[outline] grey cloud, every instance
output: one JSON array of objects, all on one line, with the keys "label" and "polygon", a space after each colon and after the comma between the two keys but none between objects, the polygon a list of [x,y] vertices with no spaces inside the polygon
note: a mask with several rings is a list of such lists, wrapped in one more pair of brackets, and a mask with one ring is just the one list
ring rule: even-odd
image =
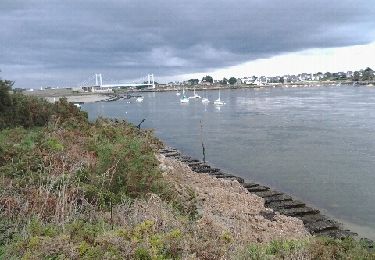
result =
[{"label": "grey cloud", "polygon": [[374,40],[375,8],[367,1],[337,0],[329,1],[273,0],[269,1],[255,0],[208,0],[204,1],[190,0],[168,1],[164,0],[110,1],[88,0],[77,1],[37,0],[33,1],[3,0],[0,4],[0,67],[3,71],[2,76],[16,80],[19,86],[36,86],[61,83],[73,85],[94,73],[100,72],[109,78],[126,79],[137,78],[151,72],[159,76],[163,76],[202,71],[234,65],[251,60],[270,57],[277,54],[312,48],[320,48],[346,46],[369,43]]}]

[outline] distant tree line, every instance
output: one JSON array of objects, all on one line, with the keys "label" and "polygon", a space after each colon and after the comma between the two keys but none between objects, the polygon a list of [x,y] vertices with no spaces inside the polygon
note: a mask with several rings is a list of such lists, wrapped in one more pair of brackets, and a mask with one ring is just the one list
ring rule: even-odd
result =
[{"label": "distant tree line", "polygon": [[[308,80],[319,80],[324,81],[328,80],[332,81],[341,80],[364,81],[371,81],[375,80],[375,71],[368,67],[366,69],[352,72],[348,73],[342,72],[328,72],[324,73],[320,72],[312,74],[307,73],[303,73],[296,76],[292,75],[293,79],[298,80],[300,75],[307,76]],[[234,77],[231,77],[228,79],[224,77],[224,78],[216,83],[223,85],[235,85],[238,81],[238,79]],[[272,83],[285,83],[289,81],[285,79],[285,76],[271,77],[267,78],[267,82]],[[214,81],[212,76],[207,75],[202,78],[201,83],[208,83],[212,84]],[[187,81],[189,85],[198,85],[200,80],[196,79],[191,79]]]},{"label": "distant tree line", "polygon": [[375,79],[375,75],[373,70],[369,67],[365,68],[367,69],[352,72],[352,75],[348,75],[344,73],[336,72],[332,73],[330,72],[322,73],[320,72],[316,74],[320,76],[321,76],[321,80],[343,80],[352,79],[352,81],[370,81]]},{"label": "distant tree line", "polygon": [[[222,85],[226,85],[228,84],[233,85],[237,83],[237,79],[235,77],[231,77],[228,81],[228,79],[224,77],[223,79],[218,82],[218,83]],[[214,81],[212,76],[208,75],[207,75],[203,77],[201,81],[203,83],[208,83],[212,84]],[[199,83],[199,79],[190,79],[187,81],[189,85],[198,85]]]}]

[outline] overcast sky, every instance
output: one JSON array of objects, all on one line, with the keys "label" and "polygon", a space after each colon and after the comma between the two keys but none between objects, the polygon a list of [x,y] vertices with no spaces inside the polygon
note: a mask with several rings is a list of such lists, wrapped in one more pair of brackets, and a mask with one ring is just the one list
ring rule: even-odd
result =
[{"label": "overcast sky", "polygon": [[[15,80],[18,87],[31,87],[69,85],[76,85],[96,73],[102,73],[104,81],[109,79],[120,80],[126,79],[131,80],[153,73],[161,80],[198,76],[208,73],[221,77],[228,73],[238,76],[263,74],[294,73],[299,69],[322,70],[347,68],[354,69],[359,66],[370,66],[375,64],[375,58],[366,60],[369,56],[375,57],[374,49],[375,33],[375,4],[368,0],[227,0],[105,0],[0,0],[0,77]],[[349,57],[335,61],[343,55]]]}]

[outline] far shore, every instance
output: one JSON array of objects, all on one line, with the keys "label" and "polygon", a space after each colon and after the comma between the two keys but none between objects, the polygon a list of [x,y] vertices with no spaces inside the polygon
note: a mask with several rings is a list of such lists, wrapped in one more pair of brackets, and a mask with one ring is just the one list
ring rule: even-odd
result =
[{"label": "far shore", "polygon": [[58,100],[62,97],[66,97],[69,103],[89,103],[106,101],[116,96],[127,94],[147,92],[159,92],[180,91],[183,89],[190,91],[194,90],[199,91],[226,89],[254,89],[277,88],[294,88],[311,87],[334,86],[340,85],[345,86],[364,86],[373,87],[375,86],[375,82],[344,82],[327,81],[323,82],[302,82],[282,84],[283,83],[272,83],[264,85],[248,85],[244,84],[232,85],[222,85],[218,84],[204,85],[201,84],[197,85],[186,85],[164,86],[159,86],[154,89],[118,89],[114,92],[110,91],[106,92],[88,92],[74,91],[71,89],[57,89],[39,90],[31,92],[27,91],[24,94],[42,97],[46,99],[50,102],[54,102]]},{"label": "far shore", "polygon": [[107,95],[99,94],[91,93],[93,94],[85,95],[64,96],[50,97],[44,97],[47,101],[52,102],[52,103],[59,100],[60,98],[65,97],[66,97],[68,102],[73,103],[90,103],[104,101],[108,99],[110,97]]}]

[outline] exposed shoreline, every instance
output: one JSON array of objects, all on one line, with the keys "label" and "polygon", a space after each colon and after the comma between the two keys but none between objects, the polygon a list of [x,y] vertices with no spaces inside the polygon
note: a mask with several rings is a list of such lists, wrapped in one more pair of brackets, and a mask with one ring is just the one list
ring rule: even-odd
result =
[{"label": "exposed shoreline", "polygon": [[[243,179],[232,174],[228,174],[217,168],[213,168],[209,165],[198,160],[182,154],[181,152],[176,149],[170,147],[166,147],[160,150],[160,153],[169,158],[173,158],[185,164],[191,168],[194,173],[205,173],[217,178],[222,179],[236,180],[252,194],[256,195],[263,199],[265,203],[265,207],[269,208],[280,214],[300,219],[303,223],[306,229],[311,235],[326,236],[338,239],[343,239],[349,237],[358,238],[358,234],[355,233],[345,228],[342,223],[340,223],[334,219],[324,215],[317,209],[307,205],[304,202],[296,200],[291,196],[282,192],[280,192],[254,182],[248,182]],[[360,240],[366,241],[370,245],[372,241],[366,238],[359,238]]]}]

